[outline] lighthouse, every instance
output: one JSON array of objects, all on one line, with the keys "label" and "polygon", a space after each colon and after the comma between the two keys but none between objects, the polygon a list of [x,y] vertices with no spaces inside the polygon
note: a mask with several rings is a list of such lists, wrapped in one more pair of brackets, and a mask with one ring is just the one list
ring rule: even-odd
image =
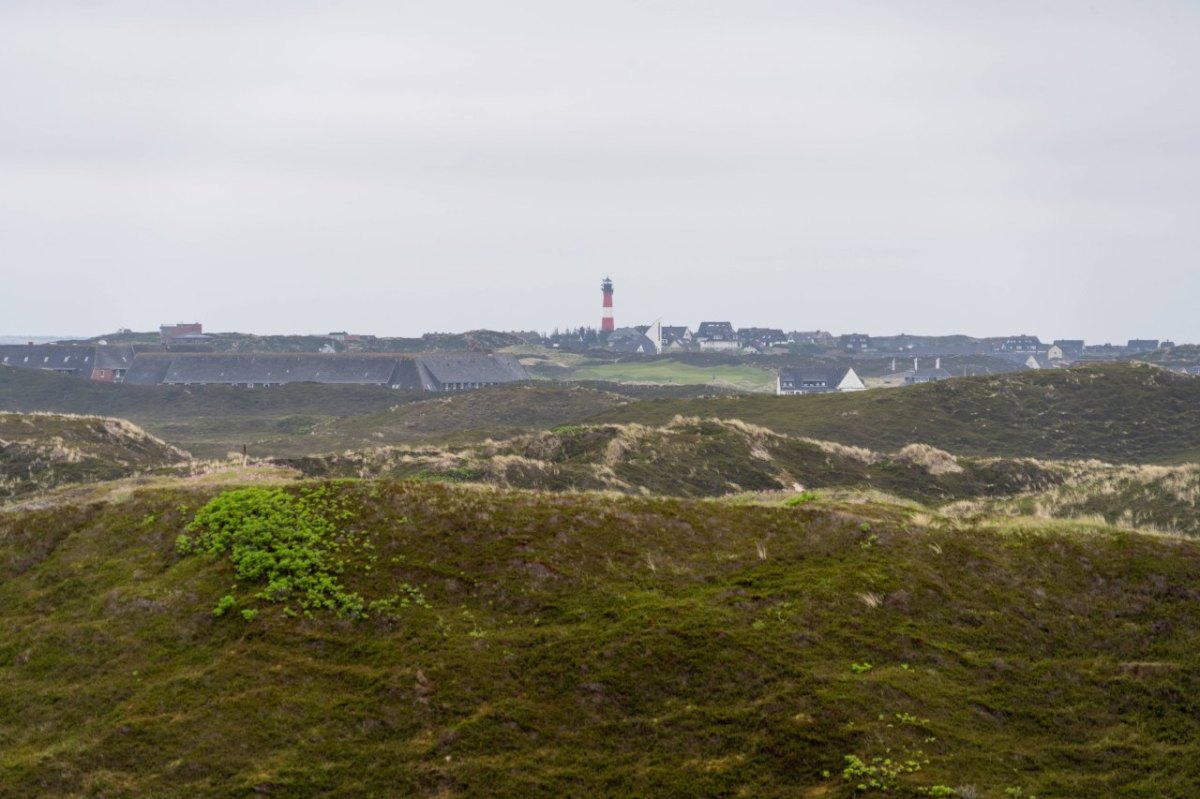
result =
[{"label": "lighthouse", "polygon": [[613,305],[613,284],[610,278],[606,277],[602,282],[601,286],[603,297],[603,306],[601,324],[601,333],[614,331]]}]

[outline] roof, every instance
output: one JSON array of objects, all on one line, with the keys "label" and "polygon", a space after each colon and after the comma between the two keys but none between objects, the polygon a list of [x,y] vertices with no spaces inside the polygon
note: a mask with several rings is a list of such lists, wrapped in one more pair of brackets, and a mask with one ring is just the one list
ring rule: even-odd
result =
[{"label": "roof", "polygon": [[137,353],[124,377],[123,382],[127,384],[138,385],[158,385],[162,383],[171,364],[172,360],[181,356],[159,353]]},{"label": "roof", "polygon": [[162,382],[166,384],[236,384],[310,382],[379,385],[391,384],[398,360],[396,355],[379,356],[358,354],[348,355],[274,353],[255,353],[251,354],[182,354],[173,359]]},{"label": "roof", "polygon": [[735,336],[735,332],[730,322],[702,322],[694,335],[698,338],[724,338],[733,339]]},{"label": "roof", "polygon": [[610,348],[618,352],[634,354],[636,353],[657,354],[658,348],[649,336],[639,333],[635,335],[626,335],[610,339]]},{"label": "roof", "polygon": [[95,349],[95,368],[102,369],[128,369],[134,360],[135,352],[132,345],[97,345]]},{"label": "roof", "polygon": [[368,354],[260,353],[246,354],[138,353],[125,377],[125,383],[145,385],[172,384],[219,384],[234,385],[306,382],[334,384],[385,385],[396,387],[435,390],[447,384],[468,383],[501,383],[528,379],[528,375],[514,355],[466,352],[417,355],[389,353]]},{"label": "roof", "polygon": [[0,345],[0,365],[68,372],[83,376],[90,377],[95,365],[95,346],[81,345]]},{"label": "roof", "polygon": [[822,382],[831,387],[835,387],[840,384],[847,374],[851,371],[849,367],[784,367],[779,370],[779,380],[784,381],[790,381],[796,384]]},{"label": "roof", "polygon": [[443,385],[453,383],[501,383],[528,380],[529,375],[515,356],[507,353],[496,354],[466,352],[462,353],[440,353],[419,355],[420,364],[439,383]]},{"label": "roof", "polygon": [[785,342],[789,339],[787,335],[782,329],[762,328],[752,327],[750,328],[742,328],[737,331],[738,339],[744,341],[769,342]]}]

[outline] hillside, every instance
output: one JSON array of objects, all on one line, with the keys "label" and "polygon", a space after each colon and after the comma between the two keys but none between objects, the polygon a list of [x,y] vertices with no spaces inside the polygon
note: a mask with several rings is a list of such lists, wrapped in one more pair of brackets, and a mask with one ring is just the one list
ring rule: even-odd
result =
[{"label": "hillside", "polygon": [[57,414],[21,414],[0,412],[0,500],[26,495],[63,484],[109,480],[179,464],[188,460],[188,455],[156,438],[125,420],[88,416],[68,416]]},{"label": "hillside", "polygon": [[750,491],[791,490],[795,487],[879,490],[911,499],[935,503],[967,498],[1001,496],[1046,489],[1074,478],[1081,466],[1021,460],[957,458],[930,447],[915,444],[891,454],[778,434],[738,422],[678,418],[658,429],[636,425],[568,425],[549,431],[454,447],[388,447],[275,461],[314,477],[385,477],[489,483],[497,486],[554,490],[604,490],[692,497],[710,497]]},{"label": "hillside", "polygon": [[793,503],[832,496],[889,495],[970,520],[1009,516],[1082,520],[1126,528],[1200,537],[1200,465],[1156,466],[1114,465],[1101,462],[959,457],[926,445],[912,444],[892,454],[784,435],[738,422],[678,418],[661,428],[633,425],[568,425],[552,431],[453,447],[380,447],[362,451],[275,460],[274,464],[313,477],[376,477],[486,484],[499,487],[558,491],[595,490],[688,497],[791,493]]},{"label": "hillside", "polygon": [[892,452],[914,442],[929,445],[960,455],[1076,459],[1094,458],[1125,463],[1176,462],[1200,459],[1200,380],[1149,366],[1135,364],[1094,366],[1063,370],[1027,371],[1010,375],[958,379],[902,389],[794,397],[742,397],[683,400],[652,400],[609,410],[590,420],[659,426],[679,415],[706,418],[737,419],[779,432]]},{"label": "hillside", "polygon": [[589,416],[641,398],[686,398],[725,393],[720,389],[690,386],[619,386],[607,383],[507,385],[462,394],[439,396],[370,386],[290,384],[265,390],[222,386],[157,386],[113,385],[30,370],[0,367],[0,410],[92,414],[123,417],[199,457],[218,458],[247,446],[254,456],[295,456],[391,443],[451,438],[473,431],[475,437],[510,434],[519,430],[542,429]]},{"label": "hillside", "polygon": [[1200,537],[1200,464],[1186,464],[1175,466],[1136,466],[1092,463],[1057,464],[1058,479],[1046,482],[1045,487],[1007,498],[996,497],[982,501],[963,501],[945,510],[965,518],[984,518],[1002,515],[1035,516],[1046,518],[1088,519],[1131,529],[1155,530],[1173,534]]},{"label": "hillside", "polygon": [[678,416],[742,421],[783,433],[894,453],[909,444],[926,444],[964,456],[1059,459],[1097,459],[1130,463],[1177,462],[1200,459],[1200,380],[1143,365],[1110,365],[961,379],[908,388],[809,397],[730,396],[711,386],[631,386],[596,382],[584,384],[549,382],[504,386],[445,397],[373,387],[297,384],[264,390],[223,387],[119,386],[0,367],[0,409],[94,414],[125,417],[154,434],[201,457],[221,457],[246,445],[254,456],[294,457],[390,444],[399,445],[501,437],[578,422],[617,422],[662,427]]},{"label": "hillside", "polygon": [[319,435],[340,438],[350,448],[357,441],[379,444],[403,444],[460,439],[479,440],[489,437],[507,437],[528,430],[543,430],[592,416],[647,398],[688,399],[706,395],[721,395],[728,392],[700,386],[639,386],[592,381],[584,383],[562,383],[540,382],[497,386],[475,391],[426,398],[414,402],[397,405],[383,412],[350,416],[333,420],[313,431]]},{"label": "hillside", "polygon": [[[793,507],[494,491],[417,483],[364,482],[230,493],[201,514],[215,490],[165,489],[136,493],[115,503],[0,514],[0,740],[0,794],[13,796],[296,797],[806,796],[1127,797],[1194,795],[1200,776],[1200,543],[1088,527],[1011,522],[966,524],[883,505],[814,503]],[[284,544],[309,558],[276,562],[270,593],[245,558],[241,580],[215,542],[253,528],[256,548]]]}]

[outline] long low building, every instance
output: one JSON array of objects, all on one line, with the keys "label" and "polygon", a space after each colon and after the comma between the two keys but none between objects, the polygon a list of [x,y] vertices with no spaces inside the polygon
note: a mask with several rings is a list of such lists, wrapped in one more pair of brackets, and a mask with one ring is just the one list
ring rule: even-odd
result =
[{"label": "long low building", "polygon": [[248,387],[268,387],[300,382],[334,384],[386,386],[392,388],[441,392],[466,390],[529,379],[529,375],[514,355],[465,352],[412,355],[398,354],[193,353],[141,353],[136,356],[123,382],[140,385],[228,385]]},{"label": "long low building", "polygon": [[24,345],[0,345],[0,366],[33,369],[106,382],[121,382],[135,359],[134,347],[128,345],[84,344],[28,344]]},{"label": "long low building", "polygon": [[786,367],[779,370],[777,377],[777,394],[781,396],[854,391],[865,390],[866,386],[851,367],[837,367],[796,368]]}]

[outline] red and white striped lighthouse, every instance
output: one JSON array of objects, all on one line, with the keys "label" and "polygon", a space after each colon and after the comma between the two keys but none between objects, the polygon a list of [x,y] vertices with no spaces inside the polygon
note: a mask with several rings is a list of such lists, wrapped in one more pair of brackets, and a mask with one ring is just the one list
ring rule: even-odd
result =
[{"label": "red and white striped lighthouse", "polygon": [[603,295],[603,306],[601,324],[601,332],[614,332],[613,304],[613,284],[610,278],[606,277],[602,282],[601,288]]}]

